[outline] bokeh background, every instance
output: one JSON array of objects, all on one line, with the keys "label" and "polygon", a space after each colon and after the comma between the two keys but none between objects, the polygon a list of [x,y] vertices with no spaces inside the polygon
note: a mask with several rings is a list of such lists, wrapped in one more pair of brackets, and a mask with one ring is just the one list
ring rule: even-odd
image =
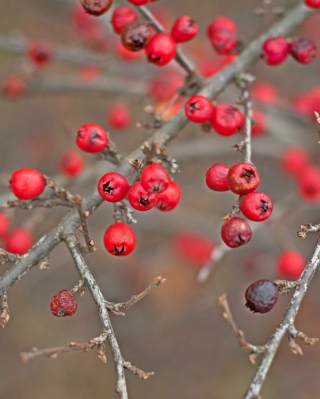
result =
[{"label": "bokeh background", "polygon": [[[270,195],[281,218],[272,218],[256,231],[250,244],[240,249],[228,252],[217,264],[206,284],[196,282],[200,264],[174,245],[176,235],[187,230],[218,243],[222,217],[230,211],[237,198],[230,193],[212,193],[205,185],[205,172],[212,163],[221,162],[230,165],[243,159],[241,154],[233,152],[231,146],[242,139],[240,135],[227,138],[202,132],[198,126],[189,124],[169,147],[169,154],[178,159],[181,171],[175,178],[182,188],[182,199],[178,209],[166,214],[153,210],[136,216],[137,247],[132,256],[122,259],[112,257],[104,249],[102,239],[105,230],[112,221],[112,206],[104,203],[88,220],[90,232],[98,248],[96,252],[87,256],[87,262],[108,301],[123,301],[143,290],[158,274],[169,279],[166,283],[127,312],[125,317],[112,317],[112,321],[124,358],[146,371],[155,371],[155,375],[145,382],[127,372],[130,399],[192,399],[199,398],[222,399],[241,398],[256,368],[248,363],[247,354],[240,349],[228,325],[223,321],[217,298],[226,291],[236,322],[251,343],[264,344],[276,327],[289,300],[289,296],[282,296],[273,311],[264,315],[252,314],[244,306],[244,291],[250,283],[261,278],[276,279],[275,259],[288,245],[300,251],[309,258],[317,237],[310,236],[304,241],[296,237],[297,228],[304,222],[319,222],[319,203],[305,204],[298,194],[295,181],[281,173],[279,162],[282,150],[289,145],[300,145],[308,150],[314,164],[319,165],[316,129],[311,119],[299,114],[292,106],[292,98],[298,93],[312,89],[319,83],[319,56],[311,66],[302,66],[290,59],[278,67],[266,67],[261,61],[249,71],[259,80],[268,81],[277,88],[279,95],[277,104],[268,106],[258,105],[266,114],[267,122],[266,132],[253,140],[253,159],[261,175],[261,189]],[[65,247],[62,243],[50,255],[50,269],[44,272],[35,268],[10,290],[8,297],[11,313],[10,323],[1,331],[0,350],[0,395],[2,399],[115,398],[115,375],[112,355],[107,347],[108,364],[103,366],[94,352],[65,354],[56,359],[38,358],[25,365],[20,361],[19,353],[35,347],[41,348],[65,345],[70,341],[83,342],[100,334],[101,330],[97,311],[89,293],[78,301],[78,312],[71,318],[54,318],[48,306],[52,296],[62,289],[74,287],[78,280],[77,272]],[[130,107],[135,122],[147,120],[144,107],[153,103],[148,94],[131,95],[104,92],[97,93],[81,90],[70,92],[28,94],[18,99],[0,97],[0,195],[3,200],[10,194],[6,183],[14,169],[32,166],[51,176],[57,176],[56,160],[65,148],[75,149],[75,132],[81,124],[91,121],[106,126],[121,154],[129,154],[150,135],[150,130],[131,127],[125,131],[110,130],[106,115],[114,102],[125,101]],[[0,0],[0,35],[21,36],[31,40],[44,39],[55,45],[66,45],[78,48],[88,48],[105,56],[106,60],[101,72],[111,78],[116,70],[119,75],[145,81],[159,72],[157,68],[146,64],[145,59],[132,63],[117,58],[113,50],[116,37],[109,29],[106,34],[106,46],[94,46],[84,42],[74,29],[71,17],[71,2],[43,0]],[[264,16],[257,16],[253,11],[262,4],[257,0],[243,0],[236,2],[228,0],[172,1],[161,0],[151,6],[159,15],[164,14],[170,23],[183,13],[193,16],[199,22],[200,32],[194,43],[183,45],[186,52],[200,63],[214,54],[205,35],[207,25],[215,16],[223,14],[236,20],[241,38],[246,44],[273,21],[271,10]],[[320,382],[320,345],[305,349],[303,357],[293,356],[284,339],[262,391],[263,398],[313,399],[319,396]],[[0,50],[0,79],[12,72],[18,72],[37,80],[79,78],[82,66],[54,62],[40,71],[31,71],[25,56]],[[65,209],[29,211],[16,210],[8,212],[12,226],[26,225],[32,229],[36,241],[51,229],[66,213]],[[295,326],[311,336],[320,337],[320,322],[319,277],[316,276],[299,312]],[[113,166],[84,154],[88,171],[77,179],[65,181],[70,192],[85,195],[93,191],[101,174],[113,170]],[[319,43],[319,14],[306,21],[299,32],[291,36],[309,37]],[[239,94],[235,86],[231,86],[222,98],[235,102]],[[272,6],[288,6],[297,3],[272,1]],[[103,18],[108,26],[109,12]],[[0,272],[4,273],[8,265],[3,265]],[[114,0],[115,5],[125,3]]]}]

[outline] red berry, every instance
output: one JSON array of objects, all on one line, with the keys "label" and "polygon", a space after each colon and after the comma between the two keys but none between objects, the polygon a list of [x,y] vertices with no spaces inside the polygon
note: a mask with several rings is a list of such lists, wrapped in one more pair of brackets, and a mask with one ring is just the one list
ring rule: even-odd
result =
[{"label": "red berry", "polygon": [[309,164],[310,160],[309,154],[304,148],[300,147],[289,147],[282,152],[280,160],[281,164],[281,168],[283,172],[289,175],[298,176],[305,167]]},{"label": "red berry", "polygon": [[190,97],[188,101],[186,102],[185,107],[185,112],[188,119],[193,122],[198,123],[204,123],[209,121],[212,119],[213,111],[213,107],[210,101],[205,97],[199,95],[195,95]]},{"label": "red berry", "polygon": [[108,252],[114,255],[119,256],[126,256],[130,254],[134,250],[136,243],[136,237],[134,232],[130,226],[122,222],[116,222],[108,227],[104,235],[104,245]]},{"label": "red berry", "polygon": [[235,134],[243,128],[244,121],[244,117],[241,111],[231,105],[227,104],[221,104],[214,107],[213,108],[211,123],[212,126],[218,134],[225,136],[229,136]]},{"label": "red berry", "polygon": [[165,168],[158,164],[150,164],[145,167],[142,171],[140,179],[141,184],[146,191],[156,193],[160,193],[166,190],[169,184],[170,179],[168,173]]},{"label": "red berry", "polygon": [[244,196],[241,200],[240,205],[240,209],[244,216],[253,221],[259,222],[268,219],[272,212],[273,204],[270,198],[265,194],[261,192],[253,192]]},{"label": "red berry", "polygon": [[303,255],[299,251],[290,250],[282,253],[278,256],[276,263],[276,268],[279,275],[283,278],[289,278],[295,280],[299,278],[307,262]]},{"label": "red berry", "polygon": [[171,61],[174,57],[176,52],[176,44],[172,37],[165,33],[158,33],[153,36],[148,44],[145,49],[148,61],[157,65],[161,66],[165,65]]},{"label": "red berry", "polygon": [[237,28],[234,22],[230,19],[222,16],[223,17],[218,17],[213,20],[208,27],[207,32],[207,33],[210,39],[211,38],[218,32],[222,30],[223,31],[228,31],[234,34],[236,34],[237,30]]},{"label": "red berry", "polygon": [[310,7],[313,8],[320,8],[320,0],[304,0],[305,4]]},{"label": "red berry", "polygon": [[255,166],[247,163],[239,163],[232,166],[229,170],[227,177],[227,181],[229,189],[236,194],[240,195],[244,195],[252,192],[259,186],[260,178],[258,172]]},{"label": "red berry", "polygon": [[315,44],[311,41],[307,39],[296,39],[291,42],[290,47],[290,52],[294,59],[301,63],[306,64],[308,64],[312,62],[316,56],[317,52],[317,49]]},{"label": "red berry", "polygon": [[197,35],[198,31],[198,27],[196,23],[190,16],[185,15],[180,17],[175,21],[171,31],[171,35],[176,42],[183,42],[191,40],[191,39]]},{"label": "red berry", "polygon": [[3,239],[6,235],[8,231],[9,227],[9,221],[7,217],[4,213],[0,213],[0,239]]},{"label": "red berry", "polygon": [[61,290],[59,293],[54,296],[53,297],[50,303],[50,308],[53,315],[58,317],[62,317],[71,316],[75,313],[77,309],[77,305],[75,297],[72,291],[65,289],[66,290]]},{"label": "red berry", "polygon": [[267,313],[273,308],[276,303],[278,298],[279,292],[276,286],[271,281],[263,279],[264,280],[259,280],[251,284],[247,289],[245,293],[246,305],[251,311],[261,313]]},{"label": "red berry", "polygon": [[101,177],[98,183],[98,191],[101,197],[105,200],[109,202],[117,202],[121,201],[126,197],[130,187],[128,181],[126,177],[116,172],[111,172],[106,174]]},{"label": "red berry", "polygon": [[6,251],[22,256],[29,251],[33,244],[33,237],[30,231],[23,227],[19,227],[12,230],[7,236],[4,243],[4,247]]},{"label": "red berry", "polygon": [[219,54],[224,55],[230,54],[236,47],[237,45],[237,40],[236,36],[233,32],[226,30],[219,30],[214,33],[211,37],[211,43],[214,48]]},{"label": "red berry", "polygon": [[112,16],[111,23],[115,32],[115,33],[120,34],[125,26],[130,23],[136,20],[137,18],[137,14],[131,9],[127,7],[121,6],[117,7],[116,7],[114,11]]},{"label": "red berry", "polygon": [[260,135],[264,133],[265,131],[266,126],[265,115],[262,111],[255,109],[253,111],[253,121],[251,131],[253,136],[254,135]]},{"label": "red berry", "polygon": [[252,236],[252,232],[250,227],[246,221],[238,217],[233,217],[223,223],[221,230],[221,237],[225,244],[231,248],[236,248],[244,245],[249,242]]},{"label": "red berry", "polygon": [[119,104],[114,104],[111,108],[109,112],[108,119],[110,126],[114,128],[115,129],[125,129],[131,126],[131,115],[129,107],[126,104],[122,103],[117,103]]},{"label": "red berry", "polygon": [[149,2],[151,0],[127,0],[128,2],[133,4],[137,6],[143,5]]},{"label": "red berry", "polygon": [[28,49],[27,54],[30,60],[36,67],[40,67],[45,65],[49,63],[51,61],[52,57],[52,48],[50,44],[45,42],[37,42],[30,44]]},{"label": "red berry", "polygon": [[208,170],[206,174],[206,183],[208,187],[212,190],[217,191],[228,191],[229,189],[226,178],[229,170],[229,167],[223,164],[219,163],[214,163]]},{"label": "red berry", "polygon": [[63,153],[59,158],[57,164],[58,168],[61,172],[62,173],[68,176],[74,177],[79,175],[82,171],[84,167],[84,161],[81,155],[77,152],[72,150],[68,150]]},{"label": "red berry", "polygon": [[178,204],[180,200],[181,195],[181,191],[179,186],[176,182],[172,181],[170,181],[168,186],[166,190],[158,194],[157,193],[157,198],[156,207],[161,211],[170,211],[174,209]]},{"label": "red berry", "polygon": [[128,192],[128,200],[131,206],[135,209],[141,211],[147,211],[151,209],[155,206],[157,199],[157,194],[148,192],[144,189],[140,182],[135,182],[130,188]]},{"label": "red berry", "polygon": [[103,151],[106,147],[108,143],[108,135],[106,131],[100,126],[92,123],[88,123],[83,125],[79,128],[77,133],[76,142],[79,148],[86,152],[93,153],[99,152]]},{"label": "red berry", "polygon": [[299,193],[302,198],[303,199],[308,202],[318,202],[320,199],[320,168],[315,166],[309,165],[302,169],[302,170],[298,177],[298,187]]},{"label": "red berry", "polygon": [[3,82],[2,85],[2,90],[5,95],[9,97],[16,98],[20,97],[24,95],[26,91],[27,84],[23,76],[16,74],[10,74],[5,77]]},{"label": "red berry", "polygon": [[257,82],[252,85],[252,90],[251,94],[253,99],[262,103],[267,104],[273,104],[277,102],[278,98],[278,93],[274,86],[267,82]]},{"label": "red berry", "polygon": [[289,51],[289,45],[286,39],[282,37],[271,37],[265,41],[262,48],[263,52],[262,56],[264,61],[269,65],[276,65],[282,63],[285,59]]},{"label": "red berry", "polygon": [[42,174],[38,171],[34,169],[28,168],[24,168],[18,170],[14,172],[11,178],[10,188],[11,188],[15,196],[19,199],[24,200],[28,200],[33,199],[41,195],[44,190],[45,186],[44,178]]},{"label": "red berry", "polygon": [[86,12],[91,15],[98,16],[102,15],[103,14],[108,11],[112,4],[113,0],[80,0],[83,7]]},{"label": "red berry", "polygon": [[151,36],[151,32],[148,25],[134,21],[134,22],[126,25],[123,29],[121,33],[121,41],[124,47],[128,50],[134,52],[140,51],[146,47],[150,40]]}]

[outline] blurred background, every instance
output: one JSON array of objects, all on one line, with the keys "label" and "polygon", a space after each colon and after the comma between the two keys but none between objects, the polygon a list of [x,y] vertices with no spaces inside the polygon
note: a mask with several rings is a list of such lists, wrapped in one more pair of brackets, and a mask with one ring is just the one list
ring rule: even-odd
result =
[{"label": "blurred background", "polygon": [[[162,213],[157,210],[134,214],[139,223],[133,227],[137,235],[137,248],[129,258],[116,258],[106,252],[102,240],[105,229],[112,223],[113,206],[105,202],[88,220],[89,230],[99,250],[85,258],[108,301],[124,301],[145,288],[158,275],[166,277],[169,281],[125,313],[125,317],[111,317],[124,358],[145,371],[154,371],[155,375],[145,382],[127,372],[129,399],[192,399],[196,398],[227,399],[242,397],[255,371],[222,316],[217,298],[226,291],[236,323],[251,344],[265,344],[279,322],[290,296],[281,296],[275,308],[266,315],[253,314],[245,307],[244,292],[248,285],[259,279],[279,279],[276,258],[287,249],[298,250],[307,259],[312,253],[317,237],[309,235],[306,240],[298,239],[296,233],[300,225],[307,222],[319,223],[319,198],[307,202],[299,190],[299,181],[284,173],[281,164],[283,150],[296,145],[307,151],[314,166],[319,167],[318,137],[311,113],[319,106],[319,55],[311,65],[303,66],[289,58],[282,66],[266,67],[261,60],[249,71],[256,77],[254,105],[262,114],[260,129],[253,139],[253,160],[261,176],[260,188],[274,200],[275,216],[257,227],[250,244],[226,253],[214,267],[205,283],[199,284],[197,276],[213,248],[221,243],[220,230],[223,218],[231,209],[237,198],[233,193],[214,193],[205,186],[205,173],[214,162],[230,165],[243,161],[243,154],[234,152],[231,146],[241,141],[241,134],[227,138],[203,132],[198,125],[189,124],[168,147],[170,156],[177,158],[181,171],[175,178],[182,190],[181,203],[173,212]],[[100,175],[115,169],[113,165],[82,153],[86,166],[84,172],[75,178],[62,177],[56,163],[66,149],[78,150],[75,144],[75,133],[82,123],[93,122],[106,127],[121,154],[127,155],[141,144],[151,133],[151,129],[135,127],[137,122],[148,122],[144,107],[151,104],[160,112],[172,95],[161,94],[149,83],[159,79],[161,87],[175,75],[174,82],[181,86],[184,74],[173,63],[161,69],[147,64],[143,56],[132,60],[119,48],[118,39],[110,25],[112,10],[91,25],[79,10],[77,2],[62,0],[13,0],[6,2],[0,0],[0,76],[2,90],[0,100],[0,194],[2,202],[11,197],[7,182],[14,170],[24,167],[34,168],[63,182],[70,192],[86,195],[94,190]],[[4,399],[69,398],[116,398],[113,357],[107,347],[108,364],[102,365],[95,352],[63,354],[56,359],[38,358],[27,364],[20,362],[19,353],[35,347],[42,348],[67,345],[70,341],[85,342],[101,333],[97,310],[89,294],[78,300],[78,310],[72,318],[54,318],[49,309],[50,298],[62,289],[71,289],[79,280],[67,249],[61,244],[51,253],[49,271],[35,268],[10,290],[8,296],[11,313],[10,323],[1,331],[0,350],[0,396]],[[149,6],[168,29],[179,15],[188,14],[199,23],[199,35],[192,42],[181,46],[207,77],[231,60],[216,56],[206,36],[207,25],[218,15],[225,15],[237,22],[239,39],[247,43],[273,22],[273,7],[277,13],[297,2],[272,1],[265,14],[257,15],[263,3],[257,0],[231,0],[171,1],[161,0]],[[305,349],[303,358],[291,354],[285,339],[278,352],[262,392],[264,398],[312,399],[319,396],[320,382],[320,345]],[[36,241],[57,224],[66,213],[66,209],[40,210],[7,210],[11,228],[24,225],[31,230]],[[318,292],[319,277],[316,275],[299,313],[295,327],[313,337],[320,337],[320,302]],[[46,40],[53,48],[53,60],[41,68],[35,68],[23,49],[26,44],[40,40]],[[308,37],[320,45],[320,15],[312,15],[292,37]],[[130,114],[130,120],[121,130],[110,116],[113,105],[121,103]],[[236,103],[240,92],[234,84],[217,100]],[[121,91],[109,89],[109,83],[116,77],[125,84]],[[27,82],[27,90],[8,79],[13,74]],[[54,59],[58,49],[64,49],[65,61]],[[170,115],[182,105],[177,101],[165,114]],[[268,88],[258,90],[260,82],[268,82]],[[124,1],[114,1],[114,6],[127,5]],[[1,274],[11,265],[2,265]]]}]

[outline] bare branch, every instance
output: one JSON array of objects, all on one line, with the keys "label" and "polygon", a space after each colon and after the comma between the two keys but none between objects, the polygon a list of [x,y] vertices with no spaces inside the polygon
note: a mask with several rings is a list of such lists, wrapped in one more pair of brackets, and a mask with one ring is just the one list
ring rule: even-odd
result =
[{"label": "bare branch", "polygon": [[124,361],[124,367],[128,370],[134,374],[139,376],[141,379],[145,380],[149,378],[149,377],[154,375],[154,372],[145,372],[141,370],[135,366],[133,366],[130,362],[126,361]]}]

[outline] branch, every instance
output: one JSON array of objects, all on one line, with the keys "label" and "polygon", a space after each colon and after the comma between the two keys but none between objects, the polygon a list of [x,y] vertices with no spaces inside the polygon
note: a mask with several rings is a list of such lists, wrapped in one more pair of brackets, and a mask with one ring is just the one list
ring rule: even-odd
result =
[{"label": "branch", "polygon": [[301,225],[297,233],[298,237],[305,239],[308,233],[320,232],[320,224],[312,225],[311,223],[307,223],[302,225]]}]

